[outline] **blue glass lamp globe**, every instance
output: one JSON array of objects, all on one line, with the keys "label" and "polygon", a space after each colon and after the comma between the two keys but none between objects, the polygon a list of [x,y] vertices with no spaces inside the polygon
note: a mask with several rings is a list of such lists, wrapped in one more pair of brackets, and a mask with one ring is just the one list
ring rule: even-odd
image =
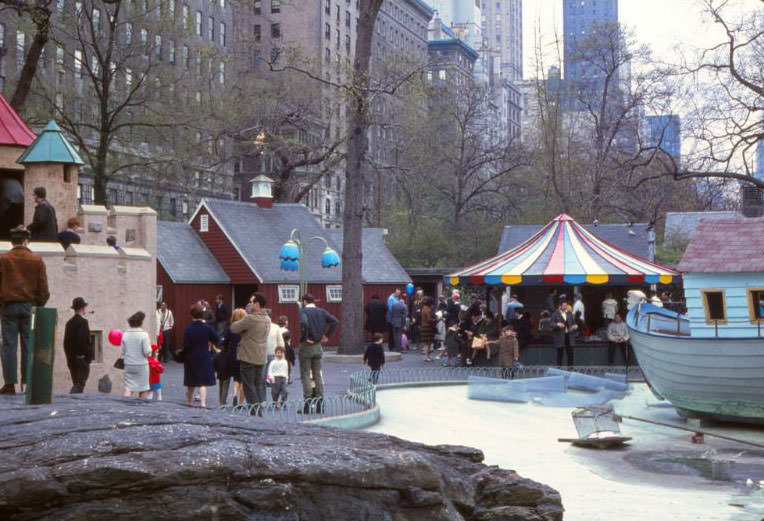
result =
[{"label": "blue glass lamp globe", "polygon": [[279,258],[283,261],[300,261],[299,248],[297,243],[290,239],[282,247],[280,251]]},{"label": "blue glass lamp globe", "polygon": [[324,251],[321,257],[321,264],[323,268],[329,268],[337,266],[340,264],[340,260],[339,256],[337,252],[331,248],[327,247]]}]

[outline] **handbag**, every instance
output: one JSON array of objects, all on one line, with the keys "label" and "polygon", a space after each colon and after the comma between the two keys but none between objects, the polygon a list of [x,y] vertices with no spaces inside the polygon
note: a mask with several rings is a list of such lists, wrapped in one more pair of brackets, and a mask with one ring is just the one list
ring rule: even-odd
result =
[{"label": "handbag", "polygon": [[173,358],[176,362],[180,363],[184,363],[185,359],[185,349],[182,348],[171,352]]},{"label": "handbag", "polygon": [[113,367],[120,370],[124,370],[125,366],[123,357],[121,357],[117,359],[114,364]]},{"label": "handbag", "polygon": [[477,350],[485,349],[486,345],[486,340],[483,338],[478,336],[474,336],[472,340],[472,349],[479,349]]}]

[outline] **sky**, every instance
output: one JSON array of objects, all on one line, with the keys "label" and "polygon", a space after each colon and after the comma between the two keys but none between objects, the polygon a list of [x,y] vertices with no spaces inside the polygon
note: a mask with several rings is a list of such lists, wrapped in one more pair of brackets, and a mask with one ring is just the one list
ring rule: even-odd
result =
[{"label": "sky", "polygon": [[[655,56],[665,61],[672,61],[678,58],[680,54],[678,48],[688,51],[694,48],[705,48],[712,42],[718,42],[722,35],[718,26],[712,23],[707,15],[703,15],[704,2],[700,0],[619,0],[619,20],[621,24],[633,30],[638,41],[650,46]],[[545,62],[551,64],[554,55],[553,46],[549,44],[554,40],[555,30],[562,37],[562,0],[523,0],[523,18],[524,74],[525,78],[532,78],[535,74],[534,50],[536,43],[536,33],[540,32],[546,56]],[[760,8],[761,3],[756,0],[731,0],[726,8],[732,16],[742,16],[747,10]]]}]

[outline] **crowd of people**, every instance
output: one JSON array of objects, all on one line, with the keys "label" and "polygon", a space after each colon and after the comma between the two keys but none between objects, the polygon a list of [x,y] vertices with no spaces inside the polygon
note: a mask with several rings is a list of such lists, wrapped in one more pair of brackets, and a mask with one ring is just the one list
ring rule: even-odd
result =
[{"label": "crowd of people", "polygon": [[[541,308],[534,313],[526,309],[514,293],[508,296],[500,317],[489,309],[489,304],[474,294],[463,304],[460,291],[455,290],[449,295],[440,295],[436,301],[417,288],[411,296],[396,288],[384,302],[375,294],[365,306],[365,328],[371,336],[388,334],[390,351],[420,351],[425,363],[441,359],[444,366],[499,365],[506,367],[517,366],[524,349],[531,343],[545,344],[551,343],[555,349],[557,365],[573,367],[575,346],[595,334],[588,325],[593,322],[601,324],[597,339],[608,344],[607,363],[613,366],[617,351],[625,363],[629,362],[629,333],[619,309],[619,304],[609,292],[602,302],[600,320],[588,320],[582,296],[577,290],[570,298],[554,289],[550,289]],[[671,305],[671,294],[665,291],[660,298],[653,296],[653,302],[667,307]]]}]

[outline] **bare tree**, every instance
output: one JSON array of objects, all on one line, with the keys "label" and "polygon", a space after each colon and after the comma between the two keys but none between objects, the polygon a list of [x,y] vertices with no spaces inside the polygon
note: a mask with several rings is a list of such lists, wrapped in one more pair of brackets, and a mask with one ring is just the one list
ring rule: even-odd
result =
[{"label": "bare tree", "polygon": [[34,28],[34,36],[31,44],[25,56],[21,71],[10,101],[11,106],[17,111],[21,110],[25,103],[31,88],[33,80],[37,72],[38,64],[44,48],[49,39],[50,30],[51,6],[52,0],[0,0],[0,15],[5,11],[13,11],[18,17],[28,17]]},{"label": "bare tree", "polygon": [[[211,47],[194,49],[175,47],[173,43],[188,21],[182,20],[164,3],[145,9],[145,5],[121,0],[86,0],[76,3],[51,35],[54,51],[55,81],[37,81],[33,90],[44,102],[39,111],[44,114],[52,106],[63,127],[72,137],[88,163],[94,183],[94,198],[97,205],[107,202],[107,184],[113,180],[130,180],[131,173],[138,169],[150,172],[158,186],[195,190],[213,183],[214,176],[200,173],[222,165],[215,136],[223,126],[217,105],[225,78],[225,60]],[[189,72],[196,68],[196,78],[205,77],[207,84],[188,82]]]},{"label": "bare tree", "polygon": [[362,230],[364,214],[364,165],[368,149],[369,110],[372,93],[370,82],[370,65],[374,27],[383,0],[360,0],[351,88],[348,91],[349,110],[347,125],[346,159],[343,225],[342,275],[343,295],[342,308],[343,324],[338,352],[347,354],[361,352],[363,344],[363,301],[362,278]]}]

